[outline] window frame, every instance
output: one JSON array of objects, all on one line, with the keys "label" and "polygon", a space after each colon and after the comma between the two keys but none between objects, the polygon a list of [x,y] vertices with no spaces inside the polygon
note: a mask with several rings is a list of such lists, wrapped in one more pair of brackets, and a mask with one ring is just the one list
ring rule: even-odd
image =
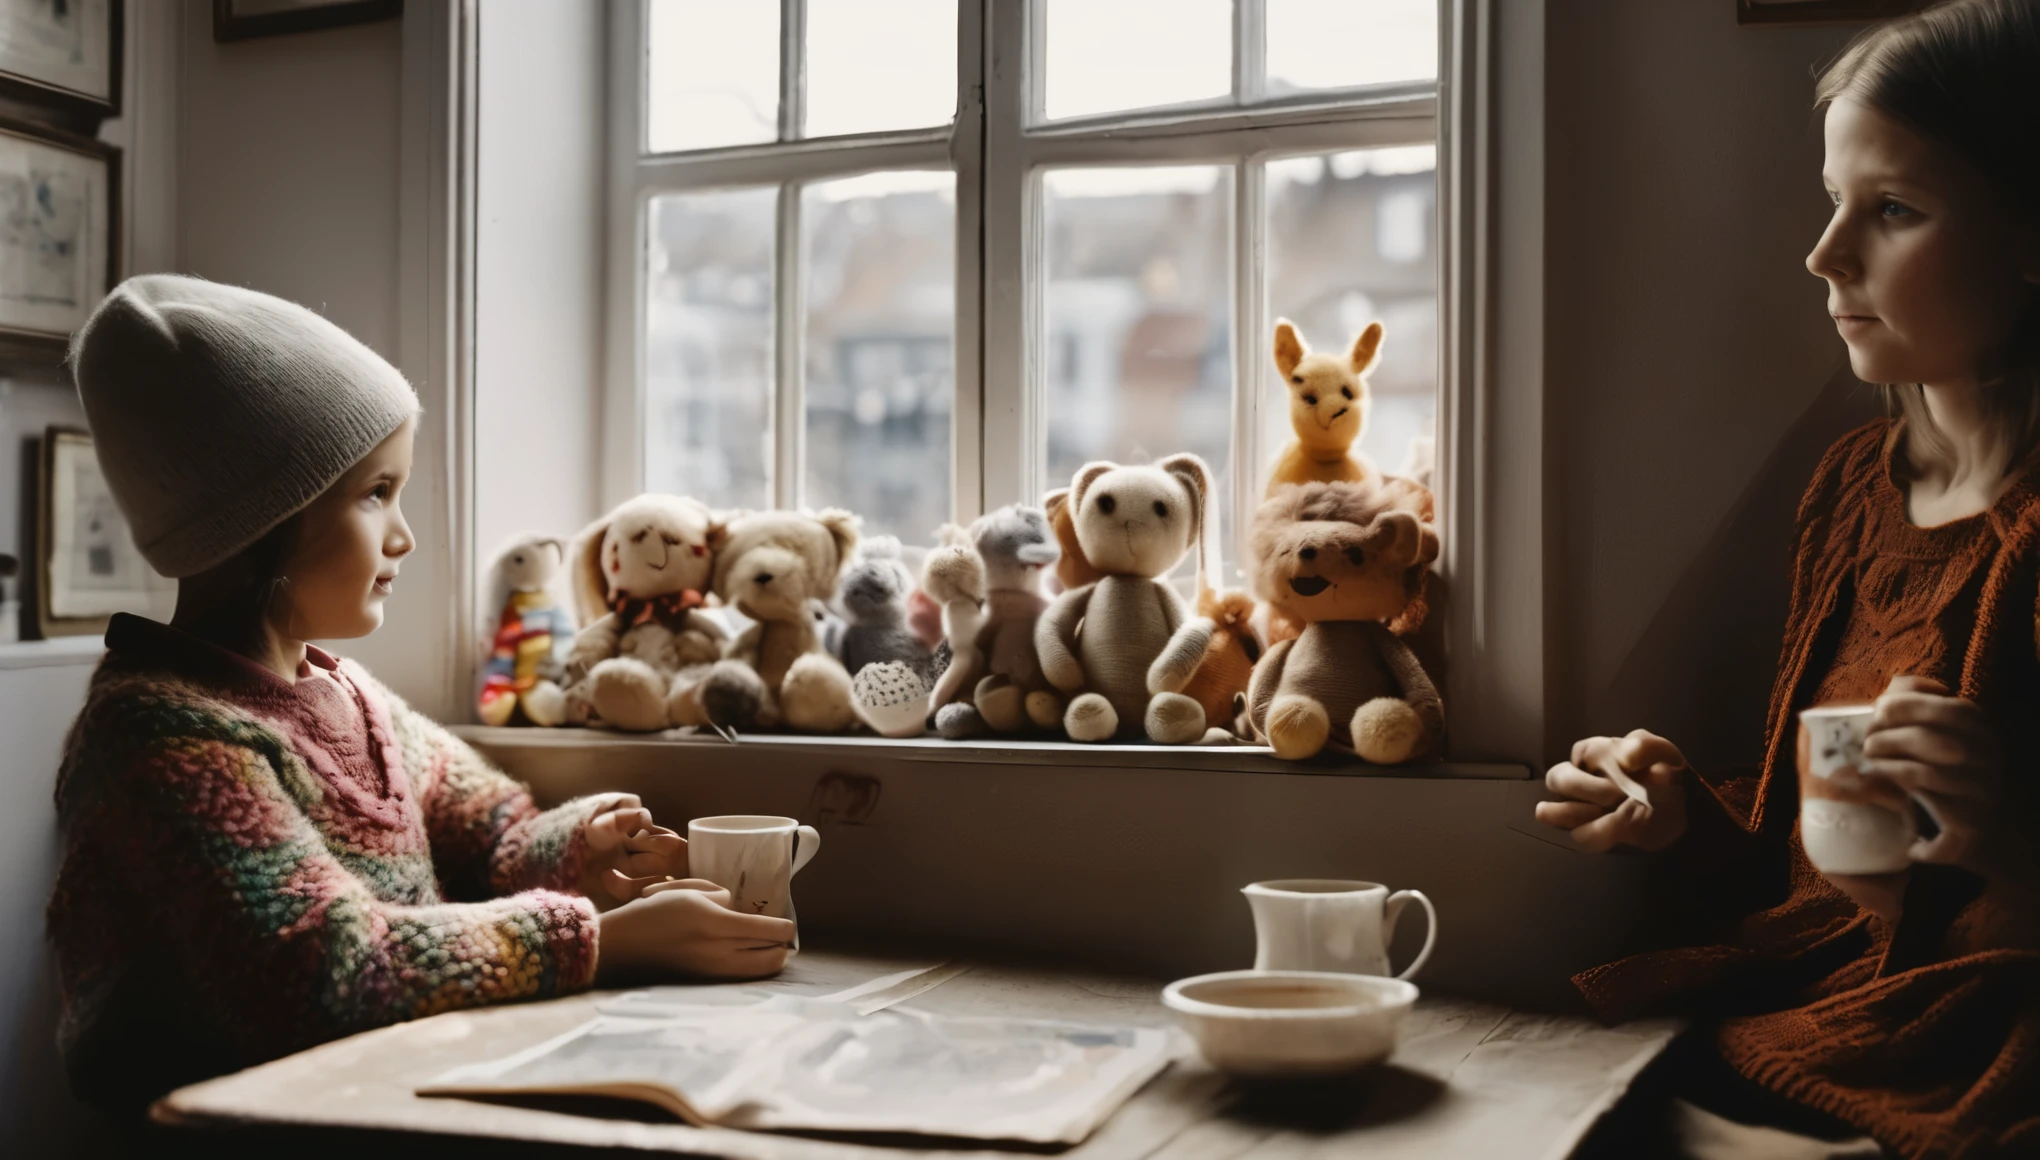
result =
[{"label": "window frame", "polygon": [[[953,515],[960,523],[1008,502],[1038,503],[1046,489],[1043,168],[1075,164],[1232,165],[1233,412],[1229,506],[1242,532],[1258,502],[1267,310],[1265,164],[1286,156],[1429,143],[1437,148],[1438,390],[1434,486],[1443,522],[1439,571],[1454,592],[1443,631],[1453,666],[1445,681],[1448,701],[1483,709],[1454,715],[1453,758],[1533,753],[1543,745],[1541,692],[1527,685],[1542,670],[1542,613],[1498,590],[1489,545],[1494,536],[1493,356],[1495,0],[1439,0],[1438,79],[1265,99],[1265,0],[1234,0],[1233,95],[1196,103],[1044,121],[1041,114],[1046,0],[958,0],[957,116],[950,126],[653,155],[644,152],[648,0],[627,0],[610,6],[608,297],[600,491],[609,506],[643,490],[645,222],[649,200],[658,194],[777,184],[781,188],[774,251],[773,504],[804,503],[804,332],[801,293],[801,184],[883,169],[946,169],[955,172],[955,311],[950,485]],[[804,102],[805,0],[781,0],[781,136],[788,137]],[[1512,541],[1503,554],[1526,556]]]}]

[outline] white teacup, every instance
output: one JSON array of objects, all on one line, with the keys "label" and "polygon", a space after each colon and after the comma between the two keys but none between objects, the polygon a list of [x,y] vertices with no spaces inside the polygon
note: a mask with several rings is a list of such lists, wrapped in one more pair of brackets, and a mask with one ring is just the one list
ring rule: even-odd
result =
[{"label": "white teacup", "polygon": [[690,876],[710,881],[730,891],[732,910],[793,920],[795,915],[790,893],[790,879],[819,851],[819,831],[785,816],[733,815],[694,819],[688,826],[688,860]]},{"label": "white teacup", "polygon": [[1828,705],[1801,711],[1797,753],[1801,805],[1800,832],[1803,849],[1814,869],[1830,874],[1875,875],[1906,870],[1919,833],[1912,808],[1915,800],[1892,783],[1863,775],[1864,748],[1875,709],[1870,705]]},{"label": "white teacup", "polygon": [[1391,891],[1378,883],[1344,880],[1292,879],[1258,882],[1242,888],[1253,910],[1257,940],[1255,970],[1335,972],[1382,976],[1391,974],[1388,950],[1397,919],[1411,899],[1421,903],[1428,917],[1426,940],[1416,958],[1395,978],[1408,980],[1426,963],[1435,943],[1437,917],[1432,902],[1418,890]]}]

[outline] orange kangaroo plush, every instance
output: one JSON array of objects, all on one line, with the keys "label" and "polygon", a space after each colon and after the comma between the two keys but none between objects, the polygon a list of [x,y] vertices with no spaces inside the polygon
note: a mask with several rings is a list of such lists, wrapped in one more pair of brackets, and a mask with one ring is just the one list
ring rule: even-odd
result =
[{"label": "orange kangaroo plush", "polygon": [[1317,482],[1370,482],[1378,479],[1380,473],[1350,449],[1362,433],[1369,398],[1364,376],[1378,361],[1384,329],[1378,320],[1365,327],[1346,356],[1311,352],[1293,322],[1279,318],[1274,331],[1274,360],[1290,394],[1290,419],[1297,438],[1284,449],[1271,472],[1266,493],[1270,497],[1283,485]]}]

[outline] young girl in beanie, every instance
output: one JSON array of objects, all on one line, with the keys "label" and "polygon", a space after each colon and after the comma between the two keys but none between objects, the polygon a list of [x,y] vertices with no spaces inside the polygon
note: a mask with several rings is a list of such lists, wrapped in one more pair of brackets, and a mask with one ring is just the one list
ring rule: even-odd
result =
[{"label": "young girl in beanie", "polygon": [[[2031,0],[1957,0],[1866,31],[1825,73],[1819,85],[1833,218],[1805,264],[1827,284],[1828,306],[1859,378],[1884,385],[1895,416],[1847,435],[1828,452],[1802,502],[1791,611],[1760,771],[1689,771],[1674,745],[1647,732],[1582,740],[1546,780],[1562,801],[1540,804],[1537,815],[1593,850],[1624,844],[1681,858],[1691,887],[1692,945],[1640,955],[1579,975],[1577,986],[1610,1019],[1668,1010],[1702,1017],[1670,1069],[1680,1095],[1731,1120],[1790,1124],[1820,1138],[1869,1133],[1849,1150],[1802,1141],[1799,1155],[2040,1156],[2040,605],[2040,5]],[[1908,872],[1874,877],[1823,875],[1811,866],[1797,835],[1796,712],[1818,703],[1874,703],[1867,771],[1918,797],[1937,821],[1914,846]],[[1783,1156],[1779,1136],[1738,1136],[1686,1107],[1687,1137]],[[1620,770],[1648,785],[1649,806],[1631,801],[1608,774]]]},{"label": "young girl in beanie", "polygon": [[73,341],[72,362],[104,472],[148,562],[180,584],[171,624],[117,615],[58,775],[57,802],[67,847],[48,915],[62,980],[61,1049],[79,1095],[128,1110],[180,1083],[250,1065],[339,1036],[449,1009],[563,993],[628,975],[764,976],[783,967],[791,923],[732,911],[712,884],[686,878],[685,843],[627,794],[593,795],[540,813],[525,790],[353,664],[305,643],[373,633],[414,540],[398,506],[411,466],[418,400],[397,370],[321,316],[267,295],[181,276],[133,277],[110,295]]}]

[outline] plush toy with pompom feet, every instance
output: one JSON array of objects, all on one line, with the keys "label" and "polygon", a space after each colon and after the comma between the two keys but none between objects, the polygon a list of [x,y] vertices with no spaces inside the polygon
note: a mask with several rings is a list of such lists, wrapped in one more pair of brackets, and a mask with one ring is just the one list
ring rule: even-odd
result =
[{"label": "plush toy with pompom feet", "polygon": [[1443,708],[1437,689],[1396,629],[1422,615],[1426,576],[1440,549],[1437,535],[1392,490],[1360,483],[1315,483],[1283,489],[1257,510],[1250,536],[1250,572],[1257,594],[1273,608],[1304,627],[1299,637],[1275,644],[1255,668],[1247,697],[1251,727],[1282,759],[1301,760],[1330,747],[1351,752],[1374,764],[1396,764],[1436,755],[1443,741]]},{"label": "plush toy with pompom feet", "polygon": [[729,645],[698,687],[680,693],[686,703],[675,705],[674,716],[697,716],[706,724],[728,729],[785,727],[815,733],[842,732],[855,722],[850,675],[839,660],[824,649],[810,605],[833,594],[842,566],[858,544],[860,520],[848,511],[826,509],[818,513],[784,511],[747,514],[730,521],[716,557],[713,590],[726,603],[755,621]]},{"label": "plush toy with pompom feet", "polygon": [[584,624],[568,659],[567,719],[576,723],[593,721],[619,730],[654,731],[697,722],[671,716],[670,707],[680,693],[693,687],[721,655],[728,633],[718,621],[702,611],[723,527],[704,504],[689,497],[654,493],[634,497],[590,525],[576,538],[572,552],[574,596]]},{"label": "plush toy with pompom feet", "polygon": [[1054,729],[1063,718],[1063,699],[1041,672],[1034,640],[1035,627],[1048,602],[1041,592],[1046,571],[1061,555],[1048,519],[1043,510],[1014,503],[981,517],[972,524],[967,535],[983,573],[985,593],[972,642],[944,677],[941,702],[936,711],[936,728],[945,738],[968,738],[984,732],[1015,733],[1029,728]]},{"label": "plush toy with pompom feet", "polygon": [[565,562],[566,545],[559,537],[527,532],[512,538],[494,557],[489,572],[490,605],[500,612],[495,623],[489,627],[490,650],[483,666],[484,682],[478,697],[478,716],[483,724],[500,726],[520,721],[542,726],[563,725],[567,716],[565,692],[558,682],[565,676],[565,662],[574,638],[574,623],[554,590]]},{"label": "plush toy with pompom feet", "polygon": [[[1069,499],[1076,535],[1086,560],[1103,575],[1094,583],[1063,593],[1036,622],[1036,652],[1045,678],[1072,698],[1064,715],[1064,729],[1073,740],[1092,742],[1139,735],[1167,745],[1203,741],[1207,728],[1203,706],[1181,692],[1201,661],[1214,628],[1210,620],[1192,616],[1164,577],[1194,548],[1209,556],[1215,549],[1207,525],[1213,488],[1209,470],[1198,456],[1182,453],[1150,466],[1125,466],[1103,461],[1086,464],[1073,478]],[[1200,574],[1215,574],[1216,568],[1200,561]]]}]

